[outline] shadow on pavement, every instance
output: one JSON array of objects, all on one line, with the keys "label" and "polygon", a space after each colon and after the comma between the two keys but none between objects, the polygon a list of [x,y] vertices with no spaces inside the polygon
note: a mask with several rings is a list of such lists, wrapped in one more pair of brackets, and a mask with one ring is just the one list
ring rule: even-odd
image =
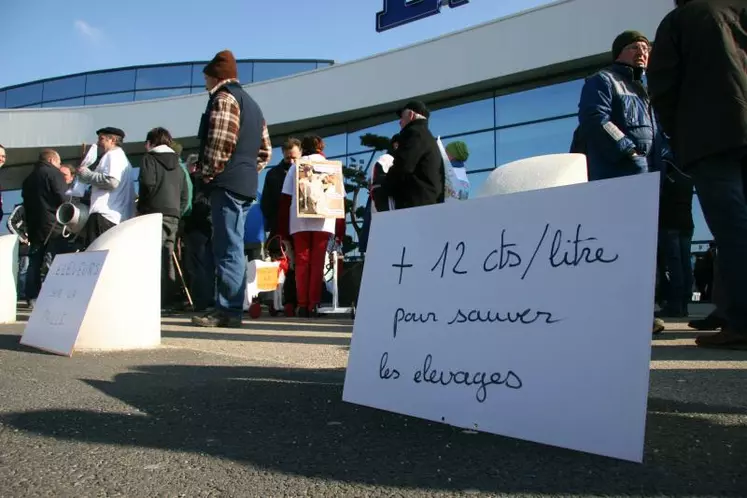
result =
[{"label": "shadow on pavement", "polygon": [[[459,429],[341,402],[344,371],[246,367],[157,366],[138,367],[134,372],[117,375],[113,382],[88,380],[87,384],[146,413],[142,416],[75,410],[49,410],[11,414],[3,418],[4,425],[53,438],[103,444],[193,452],[243,462],[285,473],[346,482],[406,488],[461,490],[471,489],[491,493],[544,493],[556,495],[744,496],[747,446],[746,409],[654,399],[650,401],[645,465],[639,465],[486,434],[467,434]],[[725,373],[747,382],[747,371],[712,371],[713,376]],[[661,375],[680,375],[683,371],[664,371]],[[717,377],[712,389],[719,389]]]},{"label": "shadow on pavement", "polygon": [[162,338],[174,338],[230,341],[280,343],[318,344],[321,345],[348,345],[351,339],[347,337],[333,337],[302,335],[277,335],[251,334],[251,330],[247,330],[243,333],[231,333],[219,331],[205,331],[203,332],[191,330],[162,330]]}]

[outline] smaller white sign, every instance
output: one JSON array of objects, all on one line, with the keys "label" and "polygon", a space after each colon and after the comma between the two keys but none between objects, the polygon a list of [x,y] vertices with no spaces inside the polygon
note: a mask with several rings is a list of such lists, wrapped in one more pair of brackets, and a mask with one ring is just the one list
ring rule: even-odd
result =
[{"label": "smaller white sign", "polygon": [[57,255],[54,260],[47,275],[21,340],[21,344],[62,355],[71,356],[86,313],[109,251],[95,251]]}]

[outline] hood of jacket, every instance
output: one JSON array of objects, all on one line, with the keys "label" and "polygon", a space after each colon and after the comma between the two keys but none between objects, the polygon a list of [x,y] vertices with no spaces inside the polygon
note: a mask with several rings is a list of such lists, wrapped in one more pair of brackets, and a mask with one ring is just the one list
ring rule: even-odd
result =
[{"label": "hood of jacket", "polygon": [[166,169],[170,171],[180,167],[179,158],[175,152],[169,147],[165,145],[160,145],[150,150],[149,154],[155,159],[156,163],[157,162]]}]

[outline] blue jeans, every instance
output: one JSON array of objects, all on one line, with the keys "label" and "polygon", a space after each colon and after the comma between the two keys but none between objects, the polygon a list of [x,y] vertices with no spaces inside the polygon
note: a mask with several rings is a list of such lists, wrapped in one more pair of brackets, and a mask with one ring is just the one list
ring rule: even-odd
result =
[{"label": "blue jeans", "polygon": [[211,193],[211,215],[213,227],[213,250],[216,272],[216,309],[228,314],[240,316],[243,314],[243,307],[246,285],[246,261],[244,251],[244,232],[245,222],[252,199],[242,198],[221,188],[215,188]]},{"label": "blue jeans", "polygon": [[692,233],[676,230],[660,229],[659,234],[659,250],[661,251],[663,268],[666,276],[662,282],[662,296],[666,301],[665,312],[677,315],[685,313],[692,296],[693,276],[691,261],[691,249]]},{"label": "blue jeans", "polygon": [[692,175],[704,216],[717,245],[721,278],[718,283],[724,287],[725,309],[723,310],[731,330],[736,333],[747,334],[747,153],[744,149],[706,158],[695,163],[688,171]]}]

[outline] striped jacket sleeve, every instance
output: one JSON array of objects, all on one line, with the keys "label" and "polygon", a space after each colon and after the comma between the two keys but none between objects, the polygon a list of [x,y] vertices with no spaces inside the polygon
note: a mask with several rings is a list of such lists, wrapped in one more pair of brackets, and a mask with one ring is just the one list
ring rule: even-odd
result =
[{"label": "striped jacket sleeve", "polygon": [[222,173],[235,150],[238,138],[240,123],[240,107],[235,98],[229,92],[220,92],[214,99],[210,113],[209,120],[207,138],[202,166],[203,177],[210,178]]},{"label": "striped jacket sleeve", "polygon": [[271,141],[266,122],[263,122],[262,133],[260,148],[258,152],[257,163],[257,171],[260,172],[267,166],[272,157],[272,146]]}]

